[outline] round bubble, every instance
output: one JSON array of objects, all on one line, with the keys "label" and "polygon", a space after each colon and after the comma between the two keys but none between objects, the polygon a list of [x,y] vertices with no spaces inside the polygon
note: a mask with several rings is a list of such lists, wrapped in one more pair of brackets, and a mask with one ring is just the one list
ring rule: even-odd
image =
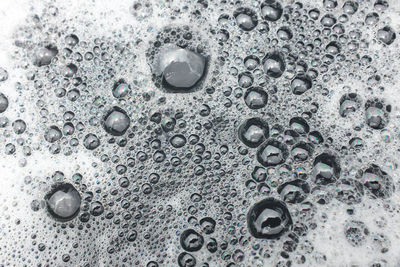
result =
[{"label": "round bubble", "polygon": [[261,8],[261,12],[262,18],[268,21],[274,22],[280,19],[282,15],[283,11],[282,5],[277,1],[275,0],[267,0],[263,2],[260,7]]},{"label": "round bubble", "polygon": [[197,251],[201,249],[204,243],[204,239],[203,236],[196,232],[196,231],[192,229],[188,229],[181,233],[180,239],[180,243],[183,249],[189,252],[192,252]]},{"label": "round bubble", "polygon": [[394,30],[389,26],[386,26],[378,30],[377,35],[378,40],[387,45],[391,45],[395,40],[396,38],[396,34]]},{"label": "round bubble", "polygon": [[293,94],[297,95],[301,95],[310,89],[311,89],[312,85],[312,81],[310,77],[299,75],[301,76],[297,76],[292,80],[291,85],[292,90]]},{"label": "round bubble", "polygon": [[361,181],[364,186],[371,192],[373,196],[384,199],[391,197],[395,189],[394,185],[393,180],[386,172],[384,172],[381,168],[374,164],[373,164],[363,171],[360,171]]},{"label": "round bubble", "polygon": [[240,28],[245,31],[250,31],[254,29],[258,24],[258,20],[257,15],[254,10],[251,9],[246,7],[239,7],[233,14],[239,27]]},{"label": "round bubble", "polygon": [[52,45],[48,45],[38,50],[34,58],[33,64],[39,67],[45,66],[51,64],[52,61],[54,57],[56,57],[58,53],[58,50],[56,46]]},{"label": "round bubble", "polygon": [[45,198],[47,209],[50,214],[55,220],[64,222],[69,221],[76,217],[79,212],[80,207],[81,203],[81,197],[79,193],[72,184],[66,183],[60,183],[53,186],[50,192],[46,194]]},{"label": "round bubble", "polygon": [[156,70],[156,74],[163,76],[163,83],[167,89],[173,92],[184,92],[194,87],[204,76],[206,68],[206,58],[201,54],[170,44],[162,47],[158,54]]},{"label": "round bubble", "polygon": [[339,113],[342,117],[346,117],[350,114],[355,112],[360,109],[361,105],[361,100],[359,96],[355,93],[350,93],[343,95],[340,100],[340,104]]},{"label": "round bubble", "polygon": [[278,141],[274,139],[269,139],[265,142],[258,148],[257,153],[257,159],[259,163],[265,167],[276,166],[281,164],[285,162],[289,154],[287,146],[285,144]]},{"label": "round bubble", "polygon": [[288,231],[292,224],[292,219],[290,214],[284,202],[277,200],[273,198],[267,198],[253,205],[250,209],[247,215],[247,223],[250,234],[256,238],[263,239],[276,239],[283,235],[284,233]]},{"label": "round bubble", "polygon": [[336,181],[340,176],[341,170],[340,165],[335,155],[330,152],[324,152],[316,157],[313,164],[312,179],[315,184],[325,185],[336,182]]},{"label": "round bubble", "polygon": [[195,267],[196,265],[196,261],[195,257],[191,254],[186,252],[182,252],[178,257],[178,263],[179,267]]},{"label": "round bubble", "polygon": [[267,105],[268,101],[268,96],[267,92],[260,87],[252,87],[248,89],[247,89],[244,95],[245,104],[249,107],[249,108],[254,110],[263,108]]},{"label": "round bubble", "polygon": [[102,125],[105,131],[110,134],[114,136],[122,136],[128,129],[130,125],[130,119],[126,112],[122,109],[118,107],[115,106],[107,112],[103,118],[102,123]]},{"label": "round bubble", "polygon": [[257,147],[263,143],[269,136],[269,127],[267,122],[260,118],[252,118],[245,120],[240,126],[238,130],[238,136],[241,141],[247,146],[253,148]]},{"label": "round bubble", "polygon": [[2,93],[0,93],[0,113],[2,113],[6,111],[8,107],[9,103],[8,98]]},{"label": "round bubble", "polygon": [[283,184],[279,186],[277,190],[281,197],[284,202],[291,203],[299,203],[305,200],[310,192],[310,185],[305,181],[299,179],[295,179],[297,180],[290,181]]},{"label": "round bubble", "polygon": [[273,78],[279,78],[284,72],[286,67],[285,64],[283,54],[277,52],[273,52],[266,55],[263,60],[263,64],[264,72],[269,76]]},{"label": "round bubble", "polygon": [[94,134],[90,134],[92,133],[88,134],[84,137],[83,144],[87,150],[93,150],[100,146],[100,141],[98,137]]}]

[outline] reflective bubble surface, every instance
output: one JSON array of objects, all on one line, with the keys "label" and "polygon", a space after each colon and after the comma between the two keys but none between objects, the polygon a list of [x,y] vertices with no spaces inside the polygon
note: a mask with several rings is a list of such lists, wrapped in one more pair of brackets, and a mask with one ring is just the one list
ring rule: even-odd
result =
[{"label": "reflective bubble surface", "polygon": [[65,184],[61,183],[53,186],[52,190],[45,196],[45,200],[47,205],[47,209],[50,214],[55,220],[64,221],[68,221],[74,218],[78,213],[80,208],[81,202],[81,197],[79,193],[72,184]]},{"label": "reflective bubble surface", "polygon": [[400,145],[399,44],[398,40],[400,4],[397,0],[263,0],[257,1],[163,0],[80,1],[32,0],[1,0],[0,5],[0,125],[0,266],[274,266],[399,266],[400,228],[399,167]]},{"label": "reflective bubble surface", "polygon": [[265,199],[251,207],[247,216],[247,220],[250,233],[256,238],[267,239],[275,239],[279,237],[285,233],[292,224],[292,220],[289,212],[286,207],[284,203],[277,200],[270,198],[272,199]]}]

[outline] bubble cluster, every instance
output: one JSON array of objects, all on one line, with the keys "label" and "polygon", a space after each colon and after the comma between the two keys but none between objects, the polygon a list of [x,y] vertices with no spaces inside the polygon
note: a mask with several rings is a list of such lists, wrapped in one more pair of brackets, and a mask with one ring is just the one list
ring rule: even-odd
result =
[{"label": "bubble cluster", "polygon": [[7,52],[8,64],[0,62],[0,129],[2,169],[0,256],[2,266],[311,266],[399,266],[400,260],[396,249],[399,245],[399,165],[400,115],[398,89],[398,52],[399,6],[396,1],[382,0],[361,1],[355,0],[285,1],[281,0],[241,1],[172,0],[164,1],[90,1],[86,3],[33,0],[28,16],[12,32]]}]

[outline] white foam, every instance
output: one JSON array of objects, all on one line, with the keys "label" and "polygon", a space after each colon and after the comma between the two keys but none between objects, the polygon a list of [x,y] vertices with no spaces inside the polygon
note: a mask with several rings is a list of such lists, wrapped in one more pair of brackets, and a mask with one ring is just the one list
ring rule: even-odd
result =
[{"label": "white foam", "polygon": [[[328,256],[326,266],[348,266],[354,263],[365,266],[379,257],[388,261],[389,266],[398,266],[400,262],[398,251],[400,244],[400,217],[396,212],[388,212],[383,206],[383,202],[369,199],[365,195],[363,203],[357,206],[355,215],[350,217],[345,211],[347,207],[335,200],[325,208],[320,208],[318,213],[325,212],[329,221],[308,236],[315,246],[315,250]],[[31,247],[31,240],[16,232],[10,231],[14,224],[14,220],[18,218],[22,220],[21,224],[28,227],[32,221],[36,221],[45,216],[44,210],[35,213],[30,210],[30,202],[35,198],[40,198],[44,195],[40,190],[28,193],[21,189],[27,175],[33,176],[36,182],[43,181],[56,171],[62,171],[69,179],[75,171],[84,171],[86,184],[95,184],[94,171],[90,164],[98,161],[96,157],[84,151],[69,157],[60,155],[52,156],[46,150],[43,154],[35,150],[24,168],[18,167],[18,161],[22,158],[20,152],[15,156],[7,156],[0,152],[0,200],[3,206],[0,213],[0,225],[2,245],[11,245],[17,241]],[[13,69],[14,62],[11,56],[14,49],[12,35],[19,24],[23,24],[26,17],[33,13],[39,13],[44,5],[42,1],[18,0],[0,0],[0,11],[0,66],[8,70],[9,78],[6,82],[0,83],[0,92],[6,94],[10,102],[10,107],[2,116],[7,116],[11,122],[17,119],[16,115],[22,103],[26,111],[20,115],[27,121],[29,131],[38,136],[35,141],[36,146],[41,142],[42,133],[33,132],[38,119],[31,114],[36,111],[35,103],[28,101],[25,94],[21,94],[14,88],[17,81],[26,80],[24,69]],[[88,1],[76,0],[64,1],[58,0],[53,3],[60,8],[60,17],[71,18],[78,16],[79,19],[96,18],[96,22],[88,27],[94,35],[105,35],[129,25],[136,34],[146,36],[143,43],[152,38],[157,31],[172,22],[165,14],[172,10],[166,10],[161,1],[153,1],[153,16],[141,22],[135,20],[129,12],[132,1]],[[343,224],[350,218],[364,221],[371,232],[384,233],[390,240],[392,245],[388,253],[382,254],[373,247],[370,239],[367,246],[360,248],[354,248],[346,241]],[[326,121],[332,124],[342,123],[340,130],[355,127],[352,121],[340,119],[333,121],[330,115],[338,113],[339,99],[344,93],[342,84],[338,85],[333,82],[328,85],[333,92],[328,102],[321,106],[319,113],[326,117]],[[400,102],[398,79],[385,86],[386,90],[382,95],[394,108],[388,128],[393,134],[398,133],[400,110],[396,104]],[[376,131],[368,142],[365,157],[371,159],[371,163],[377,161],[383,165],[388,157],[394,162],[398,162],[396,151],[399,135],[393,143],[381,146],[387,150],[382,153],[385,157],[376,158],[373,148],[376,144],[381,144],[380,135]],[[97,250],[99,259],[98,264],[109,259],[106,250],[109,237],[107,233],[102,233],[92,242],[90,249]],[[390,6],[395,9],[390,11],[391,25],[398,33],[400,29],[400,1],[390,0]],[[149,71],[143,51],[146,44],[142,44],[134,48],[139,55],[135,63],[137,71],[149,75]],[[175,210],[180,210],[180,198],[187,198],[188,192],[183,192],[163,202],[172,204]],[[351,86],[365,98],[364,85],[356,80],[348,80],[345,84]],[[394,46],[385,51],[394,61],[399,54],[398,46]],[[386,168],[398,186],[400,177],[397,169]],[[377,227],[376,218],[384,217],[389,227],[381,229]],[[397,210],[400,199],[397,190],[391,201]],[[175,257],[178,250],[176,247],[168,247],[166,253]],[[169,96],[174,101],[185,105],[183,97]],[[216,23],[218,11],[210,14],[211,23]],[[380,70],[386,66],[387,62],[378,61],[376,66]],[[190,22],[188,18],[178,20],[178,24],[186,24]],[[370,49],[375,52],[383,48],[377,44]],[[309,257],[310,261],[306,265],[320,266]],[[168,232],[176,240],[175,228]],[[5,136],[0,136],[0,144],[7,142]],[[84,10],[92,14],[84,18]],[[14,259],[13,264],[18,264],[18,259]],[[18,203],[14,209],[12,202]],[[71,230],[71,238],[76,237]],[[153,256],[146,254],[143,258]],[[149,79],[146,85],[151,85]],[[22,150],[19,145],[16,150]],[[392,63],[391,67],[398,66]]]}]

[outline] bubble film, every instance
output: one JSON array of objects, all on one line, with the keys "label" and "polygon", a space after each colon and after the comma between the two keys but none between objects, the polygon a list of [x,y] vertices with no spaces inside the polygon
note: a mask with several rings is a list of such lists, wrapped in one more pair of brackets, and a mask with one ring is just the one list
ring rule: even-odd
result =
[{"label": "bubble film", "polygon": [[282,266],[400,267],[400,173],[399,169],[400,147],[399,41],[400,19],[400,2],[396,0],[195,0],[125,0],[121,1],[1,0],[0,5],[0,193],[0,266],[123,266],[156,267]]}]

